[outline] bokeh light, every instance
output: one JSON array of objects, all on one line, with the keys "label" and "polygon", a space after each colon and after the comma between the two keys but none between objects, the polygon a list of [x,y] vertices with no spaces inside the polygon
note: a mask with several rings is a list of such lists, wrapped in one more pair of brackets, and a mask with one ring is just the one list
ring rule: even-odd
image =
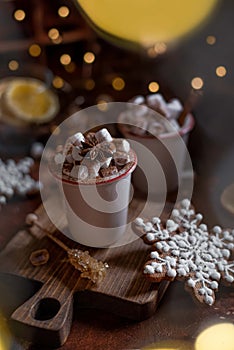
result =
[{"label": "bokeh light", "polygon": [[98,100],[97,102],[97,106],[99,110],[104,111],[106,111],[108,108],[108,103],[104,100]]},{"label": "bokeh light", "polygon": [[48,37],[52,40],[56,40],[58,39],[60,35],[58,29],[54,28],[51,28],[48,32]]},{"label": "bokeh light", "polygon": [[76,69],[76,65],[75,62],[70,62],[69,64],[65,66],[65,70],[69,73],[73,73]]},{"label": "bokeh light", "polygon": [[13,15],[15,20],[19,21],[23,21],[24,20],[26,16],[25,12],[21,9],[17,9],[14,13],[14,15]]},{"label": "bokeh light", "polygon": [[33,57],[37,57],[40,56],[41,52],[42,51],[40,46],[37,44],[33,44],[29,47],[29,51],[28,49],[30,55]]},{"label": "bokeh light", "polygon": [[154,45],[154,49],[156,53],[161,54],[165,53],[167,51],[167,47],[166,43],[162,42],[159,42]]},{"label": "bokeh light", "polygon": [[208,35],[210,36],[207,36],[206,40],[207,44],[212,45],[214,45],[216,42],[216,37],[212,35]]},{"label": "bokeh light", "polygon": [[19,64],[18,61],[15,60],[11,60],[10,62],[9,60],[8,67],[11,71],[15,71],[19,68]]},{"label": "bokeh light", "polygon": [[57,76],[55,76],[52,83],[55,88],[60,89],[64,86],[64,81],[61,77]]},{"label": "bokeh light", "polygon": [[90,78],[91,79],[86,79],[84,83],[84,88],[89,91],[93,90],[95,86],[95,82],[94,80]]},{"label": "bokeh light", "polygon": [[61,55],[60,59],[60,63],[63,65],[69,65],[71,62],[71,56],[68,54],[64,54],[62,55]]},{"label": "bokeh light", "polygon": [[231,323],[221,323],[212,326],[206,329],[197,337],[195,345],[195,350],[233,350],[234,348],[234,325]]},{"label": "bokeh light", "polygon": [[147,49],[147,55],[151,58],[155,58],[158,54],[155,50],[155,48],[153,47],[151,47]]},{"label": "bokeh light", "polygon": [[90,52],[86,52],[84,55],[83,59],[85,63],[90,64],[94,62],[95,58],[95,57],[94,53]]},{"label": "bokeh light", "polygon": [[115,90],[120,91],[124,89],[125,85],[125,81],[120,77],[115,77],[112,81],[112,86]]},{"label": "bokeh light", "polygon": [[69,15],[70,11],[68,7],[66,6],[61,6],[58,10],[58,14],[60,17],[65,18]]},{"label": "bokeh light", "polygon": [[227,73],[227,71],[225,67],[223,66],[218,66],[216,69],[216,75],[219,77],[224,77]]},{"label": "bokeh light", "polygon": [[191,82],[191,85],[193,89],[198,90],[199,90],[203,87],[204,83],[203,79],[199,77],[194,77]]},{"label": "bokeh light", "polygon": [[159,84],[157,82],[153,81],[149,83],[148,86],[148,90],[153,93],[157,92],[158,90],[159,92]]}]

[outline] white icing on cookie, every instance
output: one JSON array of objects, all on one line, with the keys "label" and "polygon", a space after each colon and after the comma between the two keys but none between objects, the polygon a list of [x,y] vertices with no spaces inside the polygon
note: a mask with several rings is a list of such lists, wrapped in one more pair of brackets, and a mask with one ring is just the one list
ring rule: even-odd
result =
[{"label": "white icing on cookie", "polygon": [[[223,230],[220,226],[215,226],[209,234],[206,224],[200,223],[202,219],[202,214],[196,214],[192,208],[189,200],[185,199],[180,204],[178,208],[172,211],[172,219],[167,220],[164,229],[159,218],[155,217],[152,220],[145,223],[143,219],[138,218],[135,222],[135,225],[140,227],[146,234],[146,238],[149,243],[153,244],[155,249],[149,256],[154,260],[147,264],[144,273],[151,275],[155,275],[155,280],[157,280],[157,274],[161,274],[164,270],[166,276],[174,279],[175,277],[186,280],[187,286],[193,289],[197,298],[209,305],[213,304],[215,300],[215,296],[214,291],[218,289],[219,283],[222,279],[231,284],[234,282],[234,261],[228,261],[234,248],[234,230]],[[182,232],[176,232],[179,227]]]}]

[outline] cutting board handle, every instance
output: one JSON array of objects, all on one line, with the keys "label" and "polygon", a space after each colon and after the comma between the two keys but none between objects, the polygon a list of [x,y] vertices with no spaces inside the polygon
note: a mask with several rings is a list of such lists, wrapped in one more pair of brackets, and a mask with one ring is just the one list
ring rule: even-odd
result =
[{"label": "cutting board handle", "polygon": [[15,321],[16,325],[20,328],[20,333],[25,335],[30,341],[38,343],[42,345],[44,344],[54,346],[61,346],[66,340],[69,334],[72,322],[73,306],[73,292],[67,286],[56,279],[50,278],[41,288],[41,289],[23,304],[16,309],[11,316],[11,319]]}]

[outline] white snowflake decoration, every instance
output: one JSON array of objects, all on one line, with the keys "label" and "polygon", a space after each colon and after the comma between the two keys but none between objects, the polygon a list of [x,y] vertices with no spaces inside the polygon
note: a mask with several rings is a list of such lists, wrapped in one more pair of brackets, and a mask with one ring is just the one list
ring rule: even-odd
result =
[{"label": "white snowflake decoration", "polygon": [[196,214],[191,205],[189,200],[185,199],[180,204],[178,208],[172,211],[172,219],[167,220],[164,228],[159,218],[154,217],[149,223],[138,217],[135,222],[136,227],[144,233],[145,239],[148,244],[152,244],[155,249],[150,255],[151,260],[147,262],[144,269],[144,273],[153,281],[159,282],[164,279],[172,280],[176,279],[182,279],[186,281],[186,286],[192,289],[196,298],[201,302],[211,305],[215,302],[215,295],[214,291],[218,290],[219,282],[222,280],[229,284],[234,284],[234,261],[230,259],[232,250],[234,250],[234,231],[222,230],[219,226],[215,226],[209,234],[206,224],[201,223],[202,218],[202,214]]}]

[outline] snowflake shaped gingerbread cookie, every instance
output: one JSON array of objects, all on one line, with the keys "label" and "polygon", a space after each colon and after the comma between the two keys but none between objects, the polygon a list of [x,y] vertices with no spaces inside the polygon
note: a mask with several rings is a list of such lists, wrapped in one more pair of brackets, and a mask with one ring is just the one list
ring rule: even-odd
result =
[{"label": "snowflake shaped gingerbread cookie", "polygon": [[230,285],[234,285],[234,260],[232,260],[232,253],[234,250],[234,230],[225,230],[216,225],[209,233],[207,226],[201,222],[203,218],[201,214],[195,212],[187,198],[179,203],[178,208],[173,210],[171,218],[163,225],[159,217],[153,217],[151,221],[146,222],[141,218],[137,218],[134,223],[136,229],[142,233],[145,243],[153,245],[153,250],[150,255],[150,260],[144,265],[144,273],[152,282],[159,282],[166,279],[171,281],[177,279],[186,281],[186,289],[190,289],[198,301],[211,305],[215,302],[215,292],[218,288],[221,281]]}]

